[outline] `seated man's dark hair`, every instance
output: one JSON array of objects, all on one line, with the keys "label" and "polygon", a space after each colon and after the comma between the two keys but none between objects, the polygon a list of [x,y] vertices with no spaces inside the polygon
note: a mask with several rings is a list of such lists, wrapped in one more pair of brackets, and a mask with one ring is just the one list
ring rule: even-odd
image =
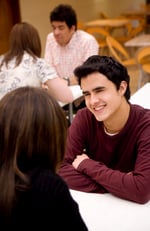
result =
[{"label": "seated man's dark hair", "polygon": [[82,65],[77,67],[74,71],[74,73],[77,78],[79,85],[81,85],[81,79],[88,77],[86,76],[95,72],[98,72],[104,75],[111,81],[116,85],[117,90],[119,89],[121,81],[126,81],[127,83],[127,88],[125,93],[125,97],[127,101],[129,100],[130,96],[130,88],[129,86],[130,78],[128,74],[127,68],[113,58],[112,57],[96,55],[92,55],[94,56],[90,56]]},{"label": "seated man's dark hair", "polygon": [[50,14],[50,22],[57,21],[66,22],[67,26],[70,28],[74,25],[77,30],[77,16],[75,11],[72,7],[71,5],[65,4],[61,4],[57,6],[52,10],[52,12]]}]

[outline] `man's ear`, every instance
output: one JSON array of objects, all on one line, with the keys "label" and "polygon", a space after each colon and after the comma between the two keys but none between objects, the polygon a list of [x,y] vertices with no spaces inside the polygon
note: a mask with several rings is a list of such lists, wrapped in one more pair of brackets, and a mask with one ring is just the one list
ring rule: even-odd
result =
[{"label": "man's ear", "polygon": [[127,87],[127,82],[125,81],[121,81],[119,89],[120,94],[123,96],[125,94]]},{"label": "man's ear", "polygon": [[75,25],[71,25],[73,26],[70,28],[72,31],[75,31],[75,27],[76,29]]}]

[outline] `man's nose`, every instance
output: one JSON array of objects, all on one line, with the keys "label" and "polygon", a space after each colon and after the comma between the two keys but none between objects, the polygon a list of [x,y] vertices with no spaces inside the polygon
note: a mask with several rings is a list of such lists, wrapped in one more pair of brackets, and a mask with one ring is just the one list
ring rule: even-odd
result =
[{"label": "man's nose", "polygon": [[91,94],[90,99],[90,104],[94,104],[98,102],[99,100],[96,94]]},{"label": "man's nose", "polygon": [[56,28],[53,30],[54,34],[59,34],[59,31],[61,31],[57,28]]}]

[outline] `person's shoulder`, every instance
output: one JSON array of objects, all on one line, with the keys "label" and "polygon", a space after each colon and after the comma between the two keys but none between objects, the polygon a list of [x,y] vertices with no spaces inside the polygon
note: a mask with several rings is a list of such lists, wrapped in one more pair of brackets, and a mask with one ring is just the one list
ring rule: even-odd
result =
[{"label": "person's shoulder", "polygon": [[55,54],[55,49],[57,49],[58,45],[58,44],[54,36],[53,32],[52,32],[48,34],[46,40],[46,48],[44,48],[48,50],[47,51],[45,50],[46,53],[49,52],[47,53],[51,52],[50,53],[48,56],[51,54],[52,55],[51,51],[53,50]]},{"label": "person's shoulder", "polygon": [[47,40],[53,40],[51,41],[55,40],[53,32],[50,32],[47,36]]},{"label": "person's shoulder", "polygon": [[66,184],[61,177],[57,174],[52,172],[51,170],[47,169],[37,169],[33,172],[32,177],[33,183],[36,188],[38,188],[40,193],[46,192],[47,190],[47,193],[54,194],[54,193],[56,194],[58,193],[59,195],[59,192],[67,189],[67,185]]},{"label": "person's shoulder", "polygon": [[34,60],[33,56],[28,53],[29,52],[24,51],[21,62],[20,64],[27,65],[29,65],[29,63],[32,64],[34,64]]},{"label": "person's shoulder", "polygon": [[148,113],[150,113],[150,109],[142,107],[141,105],[135,104],[129,104],[131,105],[131,109],[136,112],[145,114],[146,113],[150,114]]},{"label": "person's shoulder", "polygon": [[23,56],[22,55],[23,59],[34,59],[32,55],[26,51],[24,51]]},{"label": "person's shoulder", "polygon": [[86,47],[88,46],[90,47],[91,45],[94,49],[94,46],[97,50],[99,46],[97,41],[95,37],[94,36],[90,34],[85,31],[81,30],[77,30],[76,33],[76,40],[80,42],[80,46]]},{"label": "person's shoulder", "polygon": [[53,32],[51,32],[47,35],[46,40],[46,42],[50,44],[52,44],[56,42],[56,40],[54,36]]},{"label": "person's shoulder", "polygon": [[131,114],[132,116],[135,120],[138,119],[141,121],[145,121],[149,122],[148,121],[150,122],[150,109],[142,107],[142,106],[135,104],[131,104]]},{"label": "person's shoulder", "polygon": [[77,32],[76,32],[78,36],[87,40],[93,40],[94,39],[95,41],[95,37],[92,35],[83,30],[77,30]]}]

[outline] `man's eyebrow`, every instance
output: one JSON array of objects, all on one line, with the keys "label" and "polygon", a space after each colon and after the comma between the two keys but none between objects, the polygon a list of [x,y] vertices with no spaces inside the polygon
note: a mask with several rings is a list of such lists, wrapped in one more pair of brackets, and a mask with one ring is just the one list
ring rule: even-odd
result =
[{"label": "man's eyebrow", "polygon": [[[106,88],[103,86],[98,86],[100,87],[93,88],[92,91],[93,92],[104,90]],[[90,92],[88,91],[82,91],[83,94]]]}]

